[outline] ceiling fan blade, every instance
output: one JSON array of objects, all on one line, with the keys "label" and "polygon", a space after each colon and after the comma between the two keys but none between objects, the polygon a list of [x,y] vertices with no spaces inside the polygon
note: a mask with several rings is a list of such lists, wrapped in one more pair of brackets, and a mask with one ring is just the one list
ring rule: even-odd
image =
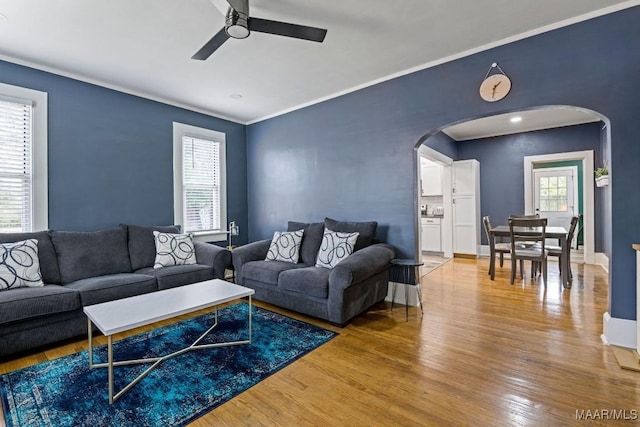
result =
[{"label": "ceiling fan blade", "polygon": [[259,32],[272,34],[290,37],[317,42],[322,42],[326,36],[327,30],[325,29],[294,24],[257,18],[249,18],[249,30]]},{"label": "ceiling fan blade", "polygon": [[193,55],[191,59],[200,60],[205,60],[223,44],[229,37],[226,33],[223,27],[219,32],[214,35],[200,50]]}]

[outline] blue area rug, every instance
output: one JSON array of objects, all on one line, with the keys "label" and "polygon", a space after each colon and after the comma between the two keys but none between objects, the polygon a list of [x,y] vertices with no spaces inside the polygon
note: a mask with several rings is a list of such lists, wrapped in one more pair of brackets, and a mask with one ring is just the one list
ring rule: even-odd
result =
[{"label": "blue area rug", "polygon": [[[336,336],[336,333],[253,306],[253,335],[251,344],[191,351],[163,362],[111,406],[108,402],[107,368],[88,369],[88,351],[81,352],[0,376],[0,392],[7,426],[176,426],[183,425],[205,414]],[[213,314],[211,313],[114,342],[114,360],[132,359],[164,355],[189,345],[213,324]],[[201,342],[208,343],[247,339],[247,303],[241,303],[219,310],[219,326]],[[150,365],[146,364],[114,367],[114,391],[119,390]],[[94,349],[94,361],[107,362],[106,345]]]}]

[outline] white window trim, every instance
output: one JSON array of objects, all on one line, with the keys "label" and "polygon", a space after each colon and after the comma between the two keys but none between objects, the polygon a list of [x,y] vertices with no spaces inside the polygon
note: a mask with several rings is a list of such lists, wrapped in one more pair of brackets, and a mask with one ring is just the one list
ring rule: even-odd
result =
[{"label": "white window trim", "polygon": [[227,184],[226,175],[226,136],[224,133],[208,129],[197,127],[176,122],[173,122],[173,171],[174,193],[174,223],[180,225],[184,228],[183,206],[184,200],[182,180],[183,171],[182,166],[182,160],[183,136],[187,136],[209,140],[220,141],[220,226],[225,228],[218,231],[211,231],[195,233],[194,240],[207,242],[214,241],[226,241],[228,234],[226,229],[227,219],[227,205],[226,188]]},{"label": "white window trim", "polygon": [[0,83],[0,95],[5,97],[31,101],[32,105],[33,119],[33,132],[32,181],[33,191],[32,210],[32,231],[48,230],[48,115],[48,93],[31,89]]}]

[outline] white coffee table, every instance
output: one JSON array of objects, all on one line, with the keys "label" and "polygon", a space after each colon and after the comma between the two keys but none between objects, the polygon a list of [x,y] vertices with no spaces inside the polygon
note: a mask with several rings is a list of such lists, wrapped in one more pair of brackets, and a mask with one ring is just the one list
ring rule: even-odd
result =
[{"label": "white coffee table", "polygon": [[[88,347],[90,368],[108,367],[109,402],[113,403],[163,361],[192,350],[246,344],[250,344],[252,329],[251,318],[253,289],[240,286],[218,279],[193,284],[84,307],[84,311],[88,318]],[[117,333],[196,311],[215,306],[215,320],[213,325],[188,347],[160,357],[118,361],[113,360],[112,336]],[[249,304],[248,317],[248,339],[211,344],[200,344],[198,343],[218,325],[218,304],[248,297]],[[154,363],[115,395],[113,389],[113,366]],[[93,349],[92,322],[107,337],[108,363],[93,363]]]}]

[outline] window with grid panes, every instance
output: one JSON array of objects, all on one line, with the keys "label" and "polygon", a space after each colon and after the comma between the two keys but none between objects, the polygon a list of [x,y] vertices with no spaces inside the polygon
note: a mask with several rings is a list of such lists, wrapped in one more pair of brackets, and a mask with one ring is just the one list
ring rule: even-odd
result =
[{"label": "window with grid panes", "polygon": [[559,176],[555,177],[540,177],[540,211],[559,211],[564,212],[568,210],[567,189],[568,182],[566,176]]}]

